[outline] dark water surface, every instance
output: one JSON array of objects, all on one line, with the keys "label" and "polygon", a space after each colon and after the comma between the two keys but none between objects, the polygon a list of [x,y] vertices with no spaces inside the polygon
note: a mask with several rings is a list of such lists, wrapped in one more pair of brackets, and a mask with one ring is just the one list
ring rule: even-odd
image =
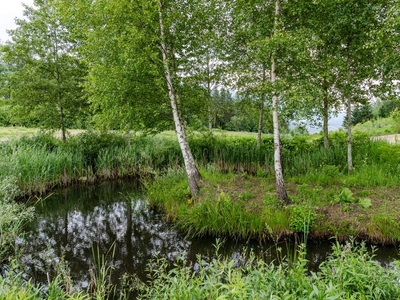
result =
[{"label": "dark water surface", "polygon": [[[83,288],[88,288],[90,281],[89,270],[93,265],[94,253],[106,254],[115,245],[113,264],[115,268],[113,277],[117,283],[124,273],[137,275],[141,280],[146,280],[146,267],[150,260],[158,254],[165,256],[172,262],[179,256],[185,253],[188,259],[195,261],[197,253],[209,257],[215,255],[215,239],[189,239],[164,220],[162,213],[153,210],[148,207],[145,194],[141,193],[136,181],[120,181],[103,183],[95,186],[77,186],[56,192],[36,206],[37,217],[29,226],[28,231],[24,237],[19,239],[18,243],[24,250],[23,260],[30,276],[41,282],[46,282],[46,273],[54,274],[55,266],[63,259],[68,262],[72,278]],[[245,246],[253,249],[256,254],[263,257],[268,261],[277,260],[277,247],[272,243],[264,243],[226,240],[219,253],[234,258],[239,256]],[[320,263],[326,259],[331,247],[331,242],[309,242],[306,247],[310,270],[317,270]],[[375,257],[381,264],[389,264],[394,258],[398,258],[398,250],[394,247],[380,246]],[[282,256],[293,252],[293,247],[286,243],[281,243],[277,246],[282,249]]]}]

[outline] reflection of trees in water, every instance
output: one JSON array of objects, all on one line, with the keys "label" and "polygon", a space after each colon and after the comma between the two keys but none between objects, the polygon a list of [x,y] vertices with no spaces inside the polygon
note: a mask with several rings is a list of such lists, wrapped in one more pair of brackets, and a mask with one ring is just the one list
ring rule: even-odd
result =
[{"label": "reflection of trees in water", "polygon": [[19,243],[25,247],[23,259],[32,269],[47,272],[53,269],[63,255],[69,264],[73,278],[80,281],[82,286],[87,286],[88,270],[92,260],[92,249],[96,250],[98,246],[101,254],[106,254],[115,241],[114,273],[118,277],[126,272],[138,274],[143,280],[146,266],[149,260],[159,253],[164,254],[172,259],[189,247],[190,242],[181,237],[178,233],[167,225],[159,214],[149,209],[143,200],[111,203],[96,206],[90,211],[84,212],[77,210],[66,211],[62,214],[49,214],[42,216],[33,224],[32,229]]}]

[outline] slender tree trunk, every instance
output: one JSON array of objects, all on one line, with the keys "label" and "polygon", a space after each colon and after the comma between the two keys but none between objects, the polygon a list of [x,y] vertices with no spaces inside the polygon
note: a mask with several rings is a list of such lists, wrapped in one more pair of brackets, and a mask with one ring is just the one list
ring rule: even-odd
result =
[{"label": "slender tree trunk", "polygon": [[174,88],[168,61],[168,56],[165,39],[165,31],[163,21],[161,0],[158,0],[159,20],[160,29],[161,49],[166,82],[167,82],[168,93],[171,105],[175,127],[179,144],[183,157],[186,171],[188,178],[189,185],[192,197],[197,196],[199,189],[198,181],[201,179],[200,173],[198,171],[193,157],[189,146],[186,133],[183,124],[180,117],[176,99],[176,92]]},{"label": "slender tree trunk", "polygon": [[[272,99],[273,122],[274,142],[274,165],[276,181],[276,189],[278,198],[286,204],[286,205],[290,203],[290,200],[288,196],[286,191],[283,173],[282,167],[281,152],[282,154],[280,139],[279,123],[278,108],[278,103],[279,97],[275,94]],[[271,81],[273,84],[276,80],[276,67],[275,54],[273,54],[271,60]],[[278,20],[280,12],[280,0],[275,0],[275,24],[274,26],[276,31],[278,24]]]},{"label": "slender tree trunk", "polygon": [[[260,105],[259,108],[259,116],[258,125],[257,144],[257,148],[259,149],[261,148],[262,130],[263,122],[263,118],[265,102],[265,94],[266,93],[262,92]],[[266,80],[266,78],[265,69],[263,65],[263,70],[262,79],[264,83]]]},{"label": "slender tree trunk", "polygon": [[329,111],[328,106],[328,98],[327,91],[324,92],[326,92],[324,96],[323,103],[323,126],[324,144],[324,148],[327,149],[329,148],[329,140],[328,133],[329,135],[328,128]]},{"label": "slender tree trunk", "polygon": [[210,59],[208,53],[207,56],[207,89],[208,107],[208,125],[210,134],[212,134],[213,124],[213,115],[212,110],[213,112],[212,105],[211,85],[210,74]]},{"label": "slender tree trunk", "polygon": [[350,95],[347,100],[347,154],[348,166],[348,170],[350,173],[353,169],[352,154],[352,143],[351,118],[351,100]]},{"label": "slender tree trunk", "polygon": [[[350,52],[348,52],[347,59],[347,78],[348,76],[347,82],[348,86],[347,97],[347,152],[348,168],[348,172],[350,172],[353,170],[352,153],[352,132],[351,128],[352,124],[351,115],[352,110],[351,107],[351,85],[350,87],[351,77],[350,56]],[[349,42],[347,50],[348,49],[350,45],[350,43]]]},{"label": "slender tree trunk", "polygon": [[259,149],[261,148],[262,130],[263,121],[264,103],[264,96],[263,96],[260,103],[259,112],[258,128],[257,139],[257,148]]},{"label": "slender tree trunk", "polygon": [[213,115],[211,111],[211,107],[209,107],[208,110],[208,125],[209,133],[212,134],[213,124]]},{"label": "slender tree trunk", "polygon": [[60,119],[61,131],[61,135],[62,141],[66,141],[66,137],[65,126],[64,115],[63,108],[60,104],[59,109]]}]

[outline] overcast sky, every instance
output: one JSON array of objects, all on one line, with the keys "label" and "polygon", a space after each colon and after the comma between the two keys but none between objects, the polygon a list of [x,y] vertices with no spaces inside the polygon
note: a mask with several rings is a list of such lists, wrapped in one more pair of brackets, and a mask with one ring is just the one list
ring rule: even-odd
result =
[{"label": "overcast sky", "polygon": [[33,4],[33,0],[0,0],[0,39],[3,43],[8,40],[8,36],[6,32],[7,29],[12,29],[16,28],[14,20],[17,17],[22,19],[23,11],[22,2],[30,6],[34,5]]}]

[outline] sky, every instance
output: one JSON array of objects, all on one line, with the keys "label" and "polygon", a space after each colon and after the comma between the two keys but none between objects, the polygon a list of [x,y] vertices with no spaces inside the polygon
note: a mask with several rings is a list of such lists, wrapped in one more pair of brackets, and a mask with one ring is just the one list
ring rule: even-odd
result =
[{"label": "sky", "polygon": [[0,0],[0,41],[4,42],[8,40],[8,35],[6,32],[7,29],[15,29],[16,26],[14,20],[16,17],[21,18],[23,17],[23,11],[22,2],[30,6],[34,5],[33,4],[33,0]]}]

